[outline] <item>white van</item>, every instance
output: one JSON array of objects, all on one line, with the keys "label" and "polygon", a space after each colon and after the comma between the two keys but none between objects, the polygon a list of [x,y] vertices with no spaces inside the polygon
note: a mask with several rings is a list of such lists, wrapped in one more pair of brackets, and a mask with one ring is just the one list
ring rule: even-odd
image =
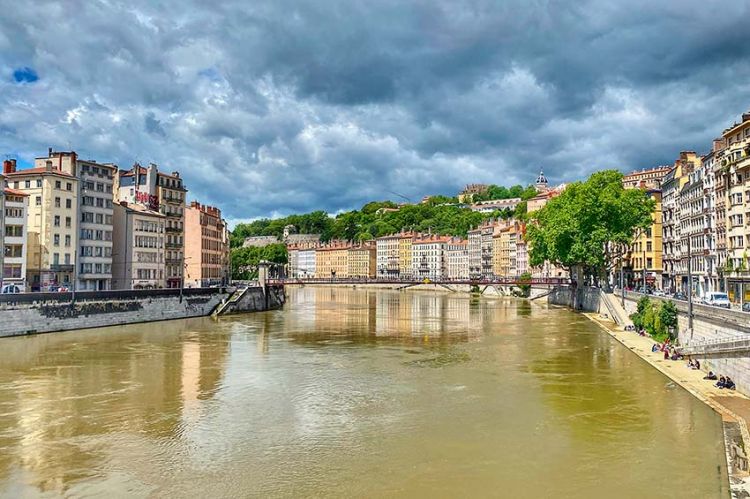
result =
[{"label": "white van", "polygon": [[730,302],[726,293],[720,292],[710,292],[705,295],[703,299],[703,303],[707,305],[721,307],[726,308],[730,308],[731,306]]}]

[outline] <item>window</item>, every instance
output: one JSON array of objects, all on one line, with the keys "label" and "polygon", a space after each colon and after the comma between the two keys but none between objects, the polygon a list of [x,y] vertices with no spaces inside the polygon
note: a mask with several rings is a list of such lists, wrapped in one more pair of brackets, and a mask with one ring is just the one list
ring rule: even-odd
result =
[{"label": "window", "polygon": [[72,191],[72,183],[68,182],[67,184],[66,182],[66,190],[68,191]]},{"label": "window", "polygon": [[5,244],[5,258],[18,258],[22,257],[23,247],[22,245],[15,245]]},{"label": "window", "polygon": [[70,247],[71,243],[71,236],[69,235],[65,235],[64,239],[65,241],[65,245],[66,247]]},{"label": "window", "polygon": [[646,251],[648,252],[652,251],[652,243],[651,241],[647,241],[646,246]]},{"label": "window", "polygon": [[55,234],[53,237],[53,243],[55,246],[59,246],[60,242],[60,238],[59,234]]},{"label": "window", "polygon": [[103,215],[101,214],[97,214],[95,215],[96,223],[98,224],[102,224],[103,222]]},{"label": "window", "polygon": [[59,265],[59,253],[53,253],[53,264],[55,265]]},{"label": "window", "polygon": [[61,181],[57,180],[55,182],[55,189],[61,189]]},{"label": "window", "polygon": [[23,226],[13,225],[6,225],[5,230],[5,236],[8,237],[22,237],[23,235]]},{"label": "window", "polygon": [[36,182],[36,186],[37,188],[41,188],[42,186],[42,181],[41,179],[37,179]]},{"label": "window", "polygon": [[54,225],[55,227],[59,227],[60,225],[60,217],[59,215],[55,215],[54,218]]},{"label": "window", "polygon": [[41,196],[36,196],[35,199],[35,205],[37,206],[41,206],[42,202],[42,200]]},{"label": "window", "polygon": [[55,197],[54,204],[57,208],[61,207],[61,198],[59,197]]},{"label": "window", "polygon": [[69,209],[72,207],[72,200],[70,199],[66,199],[66,208]]},{"label": "window", "polygon": [[26,180],[24,186],[25,184],[25,188],[27,189],[31,188],[31,182],[30,180]]},{"label": "window", "polygon": [[64,260],[66,265],[69,265],[71,262],[71,257],[69,253],[66,253],[64,256]]},{"label": "window", "polygon": [[69,228],[72,226],[72,218],[68,216],[68,217],[65,218],[65,225],[68,229]]}]

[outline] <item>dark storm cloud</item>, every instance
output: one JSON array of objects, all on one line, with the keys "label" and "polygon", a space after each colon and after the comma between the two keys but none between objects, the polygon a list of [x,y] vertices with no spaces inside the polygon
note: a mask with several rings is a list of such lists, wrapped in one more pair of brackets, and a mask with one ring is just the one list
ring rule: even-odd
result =
[{"label": "dark storm cloud", "polygon": [[[453,193],[467,182],[529,183],[541,166],[554,182],[575,180],[598,168],[636,169],[671,162],[681,149],[707,150],[711,139],[749,107],[750,56],[744,34],[750,15],[746,2],[689,1],[565,2],[555,0],[368,2],[323,0],[316,2],[17,2],[0,0],[0,70],[11,77],[0,81],[0,147],[29,159],[51,147],[75,147],[82,155],[129,166],[135,159],[182,171],[193,197],[220,205],[231,220],[323,208],[332,212],[356,207],[371,199],[396,198],[393,191],[415,200],[429,193]],[[33,81],[13,75],[25,67],[45,77]]]}]

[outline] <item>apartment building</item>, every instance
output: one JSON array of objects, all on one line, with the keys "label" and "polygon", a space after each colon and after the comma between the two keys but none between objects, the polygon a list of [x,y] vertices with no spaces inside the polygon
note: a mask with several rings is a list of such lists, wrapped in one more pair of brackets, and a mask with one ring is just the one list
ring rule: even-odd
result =
[{"label": "apartment building", "polygon": [[169,174],[158,172],[158,166],[152,163],[146,168],[137,163],[129,171],[122,170],[118,173],[115,186],[117,199],[132,204],[139,204],[149,210],[158,212],[166,216],[166,227],[165,242],[166,256],[165,261],[167,287],[179,287],[183,280],[185,261],[185,215],[187,190],[178,172],[173,172]]},{"label": "apartment building", "polygon": [[636,171],[624,176],[622,181],[624,189],[643,189],[655,203],[653,212],[651,225],[644,230],[638,230],[634,237],[633,243],[626,254],[624,262],[624,272],[627,285],[637,287],[641,287],[644,283],[651,288],[662,286],[663,260],[663,230],[662,197],[662,184],[672,168],[664,165],[655,168]]},{"label": "apartment building", "polygon": [[[0,212],[3,216],[0,222],[0,235],[2,235],[2,246],[4,250],[0,267],[0,289],[5,285],[13,284],[23,291],[27,290],[26,276],[27,254],[27,244],[26,219],[29,196],[21,191],[5,187],[6,183],[4,178],[0,178],[0,187],[4,190],[0,195]],[[10,171],[14,164],[9,160],[5,160],[3,170],[5,172]]]},{"label": "apartment building", "polygon": [[401,268],[400,263],[400,243],[402,234],[392,234],[375,239],[376,243],[377,259],[376,263],[377,271],[376,273],[378,278],[399,278]]},{"label": "apartment building", "polygon": [[298,258],[297,277],[306,278],[315,277],[316,269],[316,249],[313,247],[305,247],[307,248],[297,250]]},{"label": "apartment building", "polygon": [[50,148],[46,157],[35,158],[35,167],[43,167],[49,160],[63,171],[78,178],[79,194],[79,207],[77,216],[78,232],[76,247],[76,260],[77,264],[75,290],[111,290],[111,282],[113,215],[113,188],[117,167],[111,164],[102,164],[92,160],[81,160],[75,152],[54,151]]},{"label": "apartment building", "polygon": [[[170,174],[157,172],[157,195],[159,202],[159,212],[166,216],[166,235],[165,239],[166,255],[165,263],[167,288],[173,288],[180,287],[183,277],[184,268],[183,259],[187,260],[186,249],[186,196],[187,190],[184,186],[179,173],[175,171]],[[212,266],[210,272],[214,273],[216,269]],[[209,280],[215,280],[215,277],[210,277]],[[226,270],[221,271],[226,275]],[[225,277],[220,279],[226,281]],[[189,266],[190,262],[185,263]]]},{"label": "apartment building", "polygon": [[682,219],[688,214],[682,215],[680,196],[683,188],[689,181],[689,175],[701,166],[701,160],[694,151],[682,151],[670,171],[664,178],[662,182],[662,289],[668,292],[687,291],[687,259],[683,260],[683,252],[687,255],[687,239],[683,240],[681,235]]},{"label": "apartment building", "polygon": [[348,262],[350,243],[343,241],[331,241],[326,245],[319,247],[316,251],[316,258],[315,278],[344,278],[348,277],[349,266]]},{"label": "apartment building", "polygon": [[446,278],[453,280],[461,280],[469,278],[469,263],[468,240],[455,238],[448,242],[445,248],[446,272]]},{"label": "apartment building", "polygon": [[402,232],[399,236],[399,273],[401,277],[407,279],[412,277],[412,245],[416,235],[414,232]]},{"label": "apartment building", "polygon": [[502,268],[503,240],[503,233],[508,231],[508,227],[502,227],[498,226],[494,228],[493,237],[492,261],[493,275],[496,276],[500,276],[505,275]]},{"label": "apartment building", "polygon": [[114,206],[114,229],[113,239],[114,245],[112,269],[112,289],[147,289],[164,288],[166,284],[164,254],[165,216],[140,204],[132,204],[122,201]]},{"label": "apartment building", "polygon": [[43,166],[17,171],[15,160],[10,160],[7,164],[5,174],[9,187],[28,196],[26,266],[27,289],[33,291],[57,289],[59,286],[72,287],[74,281],[79,205],[79,181],[75,176],[62,170],[61,157],[54,160],[45,160]]},{"label": "apartment building", "polygon": [[[226,285],[229,280],[228,266],[229,256],[228,242],[225,234],[226,224],[218,208],[192,201],[184,213],[184,232],[185,236],[184,257],[185,264],[184,287],[204,287]],[[164,217],[165,247],[165,284],[169,287],[166,281],[170,276],[167,271],[167,263],[170,259],[170,255],[174,255],[175,247],[179,244],[173,238],[170,244],[170,236],[174,237],[175,233],[169,231],[170,224],[175,224],[175,219],[164,213],[160,213]]]},{"label": "apartment building", "polygon": [[420,279],[424,279],[437,280],[445,278],[447,274],[447,264],[445,256],[445,251],[446,247],[452,238],[449,236],[426,235],[424,236],[415,238],[412,245],[412,275]]},{"label": "apartment building", "polygon": [[723,137],[714,140],[711,149],[710,161],[712,165],[714,209],[713,211],[714,223],[713,239],[716,248],[715,265],[717,277],[714,289],[720,291],[726,291],[726,285],[725,281],[727,262],[727,229],[726,220],[727,198],[727,186],[729,182],[729,170],[722,162],[725,146]]},{"label": "apartment building", "polygon": [[516,268],[519,276],[530,271],[528,259],[528,245],[524,239],[525,227],[522,227],[517,234],[516,247]]},{"label": "apartment building", "polygon": [[376,244],[370,242],[365,243],[361,243],[350,248],[347,262],[348,266],[347,272],[349,277],[354,278],[375,278],[377,274],[377,257],[376,255],[377,251]]},{"label": "apartment building", "polygon": [[468,232],[469,270],[470,279],[491,279],[494,275],[492,262],[493,256],[493,236],[498,224],[495,222],[489,221]]},{"label": "apartment building", "polygon": [[750,112],[743,114],[741,121],[726,129],[722,135],[724,146],[720,160],[722,168],[726,171],[726,249],[725,275],[728,295],[731,301],[738,303],[750,302],[750,261],[748,261],[748,247],[750,247],[750,181]]}]

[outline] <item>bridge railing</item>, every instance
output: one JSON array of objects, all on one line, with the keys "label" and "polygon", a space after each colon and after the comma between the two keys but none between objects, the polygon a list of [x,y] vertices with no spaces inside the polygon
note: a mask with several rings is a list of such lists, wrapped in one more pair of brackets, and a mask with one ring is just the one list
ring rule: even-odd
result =
[{"label": "bridge railing", "polygon": [[360,277],[308,278],[299,278],[269,279],[269,283],[290,284],[403,284],[407,285],[412,284],[456,284],[479,285],[517,285],[521,284],[536,285],[566,285],[570,283],[570,280],[566,278],[534,278],[527,280],[518,277],[474,279],[453,279],[441,278],[437,279],[425,278],[402,278],[386,277],[382,278]]}]

